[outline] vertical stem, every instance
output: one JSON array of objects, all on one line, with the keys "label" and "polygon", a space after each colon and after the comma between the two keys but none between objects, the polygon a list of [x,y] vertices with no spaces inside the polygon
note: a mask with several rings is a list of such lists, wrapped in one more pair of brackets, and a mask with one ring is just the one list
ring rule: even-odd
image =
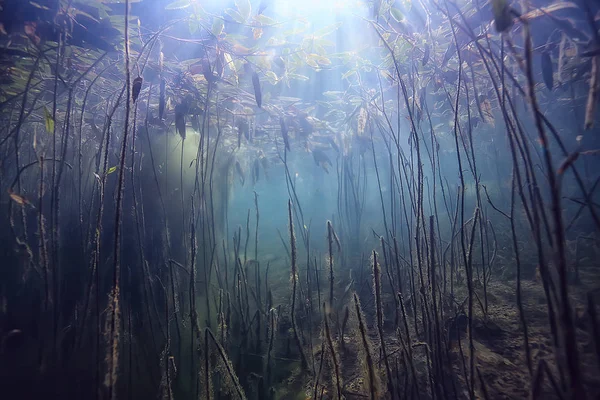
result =
[{"label": "vertical stem", "polygon": [[383,318],[381,294],[381,270],[377,258],[377,252],[373,251],[372,255],[373,259],[372,265],[373,275],[373,281],[376,304],[376,310],[377,326],[381,347],[382,355],[386,369],[386,373],[388,382],[388,391],[393,397],[394,389],[392,374],[386,350],[383,329]]},{"label": "vertical stem", "polygon": [[359,330],[361,337],[361,344],[363,348],[365,359],[364,361],[368,372],[369,396],[370,400],[375,400],[379,397],[379,392],[376,381],[376,377],[374,369],[374,362],[368,340],[366,326],[357,293],[353,293],[355,309],[357,317]]},{"label": "vertical stem", "polygon": [[334,272],[333,267],[334,267],[332,246],[333,244],[333,234],[332,230],[333,230],[332,226],[331,221],[327,221],[328,250],[329,258],[328,256],[329,272],[329,312],[332,312],[333,308],[334,298]]},{"label": "vertical stem", "polygon": [[110,348],[107,355],[109,368],[107,372],[109,385],[108,388],[108,398],[112,400],[117,398],[116,389],[116,384],[118,375],[120,332],[120,262],[120,238],[123,191],[125,170],[125,161],[127,142],[129,130],[129,122],[131,102],[130,62],[129,57],[129,0],[126,0],[125,25],[125,65],[126,87],[125,119],[123,140],[120,155],[120,163],[117,193],[115,219],[115,230],[113,252],[113,266],[112,289],[110,297],[110,304],[109,309],[111,313],[109,318],[110,338]]},{"label": "vertical stem", "polygon": [[568,276],[565,247],[564,230],[562,218],[560,187],[560,182],[556,177],[552,162],[547,135],[544,129],[537,103],[535,91],[535,83],[533,78],[532,61],[532,46],[529,28],[529,24],[524,24],[526,67],[526,73],[528,84],[528,92],[541,145],[542,145],[545,164],[550,187],[551,205],[551,212],[554,224],[554,240],[556,247],[555,259],[557,264],[559,276],[559,290],[561,301],[559,314],[563,332],[564,348],[570,380],[571,392],[571,399],[585,399],[586,395],[583,388],[582,377],[580,370],[577,342],[568,292]]},{"label": "vertical stem", "polygon": [[290,236],[291,258],[291,268],[292,290],[291,320],[295,342],[299,352],[301,360],[301,363],[303,370],[309,370],[308,365],[300,339],[298,334],[295,311],[296,299],[297,277],[298,279],[297,270],[297,253],[292,211],[292,204],[291,200],[288,200],[288,212]]},{"label": "vertical stem", "polygon": [[329,318],[326,311],[326,306],[327,305],[323,304],[324,313],[323,320],[324,318],[325,334],[327,342],[332,358],[334,369],[335,378],[336,386],[336,394],[338,400],[343,400],[342,391],[341,374],[337,356],[331,335],[329,323]]}]

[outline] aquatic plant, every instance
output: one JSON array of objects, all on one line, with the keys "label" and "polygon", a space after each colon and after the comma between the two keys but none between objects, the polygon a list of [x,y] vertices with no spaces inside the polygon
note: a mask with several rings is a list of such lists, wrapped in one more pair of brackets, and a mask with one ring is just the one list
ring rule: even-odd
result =
[{"label": "aquatic plant", "polygon": [[304,369],[308,369],[308,365],[302,344],[299,337],[296,319],[296,293],[298,277],[297,268],[297,257],[296,240],[294,230],[292,211],[292,205],[291,200],[288,200],[288,210],[289,226],[290,238],[291,260],[291,272],[292,290],[291,317],[291,321],[294,338],[300,357],[303,370]]},{"label": "aquatic plant", "polygon": [[340,366],[338,361],[339,357],[336,352],[332,337],[325,304],[323,308],[324,313],[323,314],[324,332],[325,336],[324,340],[326,340],[332,364],[334,369],[334,373],[332,374],[334,382],[335,392],[338,399],[343,399],[342,390],[342,386]]},{"label": "aquatic plant", "polygon": [[360,338],[361,348],[361,361],[364,373],[367,378],[369,398],[372,400],[379,398],[380,394],[379,380],[377,371],[375,371],[375,365],[373,355],[372,345],[368,336],[365,319],[357,294],[355,292],[353,295],[355,311],[355,316],[357,321],[358,333]]},{"label": "aquatic plant", "polygon": [[600,87],[600,7],[593,0],[524,2],[447,0],[315,2],[151,0],[108,2],[96,0],[4,0],[0,19],[0,385],[5,395],[22,398],[160,399],[217,398],[314,399],[594,398],[598,395],[600,364],[598,311],[600,238],[598,106]]}]

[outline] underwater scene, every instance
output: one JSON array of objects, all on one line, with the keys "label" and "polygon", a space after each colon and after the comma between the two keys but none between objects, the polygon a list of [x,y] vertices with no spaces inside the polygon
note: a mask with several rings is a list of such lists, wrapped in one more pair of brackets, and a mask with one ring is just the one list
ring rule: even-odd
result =
[{"label": "underwater scene", "polygon": [[320,400],[541,399],[571,400],[600,399],[600,1],[591,0],[0,0],[0,399]]}]

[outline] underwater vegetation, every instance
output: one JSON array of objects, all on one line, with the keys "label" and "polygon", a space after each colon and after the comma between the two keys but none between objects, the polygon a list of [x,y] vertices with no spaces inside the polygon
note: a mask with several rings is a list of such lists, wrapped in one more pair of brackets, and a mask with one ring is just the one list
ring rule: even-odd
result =
[{"label": "underwater vegetation", "polygon": [[205,0],[0,0],[0,397],[8,399],[335,399],[597,399],[600,395],[600,41],[600,3],[594,0],[349,0],[343,1]]}]

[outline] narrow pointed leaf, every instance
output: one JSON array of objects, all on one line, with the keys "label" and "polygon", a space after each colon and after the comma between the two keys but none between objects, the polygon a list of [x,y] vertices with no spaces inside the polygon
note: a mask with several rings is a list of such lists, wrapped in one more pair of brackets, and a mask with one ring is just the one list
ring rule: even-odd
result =
[{"label": "narrow pointed leaf", "polygon": [[250,17],[251,11],[251,5],[249,0],[235,0],[235,2],[237,9],[239,13],[245,21]]},{"label": "narrow pointed leaf", "polygon": [[160,83],[159,104],[159,119],[162,120],[163,118],[165,107],[165,96],[166,82],[164,78],[162,78]]},{"label": "narrow pointed leaf", "polygon": [[546,86],[549,90],[553,90],[553,64],[549,53],[544,51],[541,55],[541,66],[543,79]]},{"label": "narrow pointed leaf", "polygon": [[134,79],[134,80],[132,84],[132,99],[133,103],[135,103],[138,97],[142,87],[143,79],[143,78],[139,76]]},{"label": "narrow pointed leaf", "polygon": [[21,206],[25,206],[25,205],[29,204],[29,201],[24,197],[17,194],[10,189],[9,188],[8,192],[11,199]]},{"label": "narrow pointed leaf", "polygon": [[211,31],[214,36],[220,36],[223,31],[224,25],[224,21],[220,18],[215,18],[212,25]]},{"label": "narrow pointed leaf", "polygon": [[398,22],[401,22],[404,18],[404,17],[401,11],[398,9],[394,7],[393,6],[390,10],[391,15],[394,20]]},{"label": "narrow pointed leaf", "polygon": [[54,121],[51,114],[48,109],[44,106],[45,126],[46,131],[49,133],[54,133],[55,122]]},{"label": "narrow pointed leaf", "polygon": [[183,9],[188,7],[192,4],[190,0],[178,0],[169,4],[164,8],[167,10],[174,10]]},{"label": "narrow pointed leaf", "polygon": [[258,107],[261,108],[262,104],[262,94],[260,85],[260,81],[257,73],[253,71],[252,77],[252,81],[254,89],[255,99]]},{"label": "narrow pointed leaf", "polygon": [[175,108],[175,121],[176,129],[179,135],[184,139],[186,138],[186,128],[185,115],[183,111],[184,106],[182,104],[178,104]]}]

